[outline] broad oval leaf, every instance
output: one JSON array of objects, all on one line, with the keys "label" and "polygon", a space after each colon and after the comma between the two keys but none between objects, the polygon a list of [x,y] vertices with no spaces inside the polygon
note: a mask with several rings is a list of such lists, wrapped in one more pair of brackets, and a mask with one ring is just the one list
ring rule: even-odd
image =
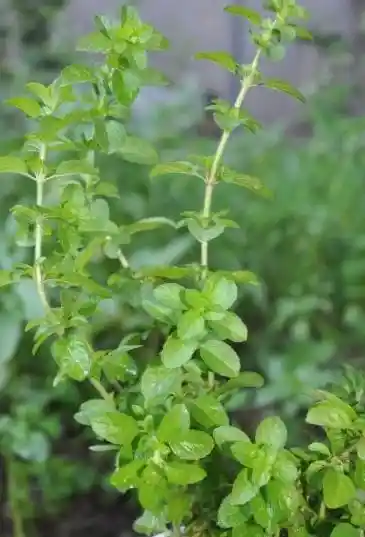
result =
[{"label": "broad oval leaf", "polygon": [[174,454],[181,459],[186,460],[198,460],[204,458],[211,453],[214,447],[213,439],[206,432],[194,430],[190,430],[177,440],[171,440],[169,444]]},{"label": "broad oval leaf", "polygon": [[356,496],[356,489],[352,480],[340,471],[333,468],[327,469],[323,479],[323,489],[324,501],[327,507],[331,509],[336,509],[346,505]]},{"label": "broad oval leaf", "polygon": [[213,432],[213,436],[216,444],[219,446],[223,445],[224,443],[247,442],[251,442],[249,438],[246,433],[236,427],[229,425],[223,425],[216,428]]},{"label": "broad oval leaf", "polygon": [[171,369],[178,368],[187,363],[192,357],[196,349],[197,345],[195,342],[187,341],[182,340],[172,336],[170,336],[165,343],[161,353],[161,357],[162,361],[166,368]]},{"label": "broad oval leaf", "polygon": [[122,445],[130,445],[139,432],[138,424],[132,416],[118,412],[109,412],[91,419],[91,427],[97,436],[113,444]]},{"label": "broad oval leaf", "polygon": [[248,470],[245,467],[238,475],[235,481],[234,480],[231,496],[231,501],[232,505],[244,505],[251,501],[255,497],[258,492],[258,487],[252,484],[249,478]]},{"label": "broad oval leaf", "polygon": [[37,118],[42,114],[42,109],[38,102],[34,99],[26,97],[16,97],[10,99],[6,101],[9,105],[19,109],[26,115],[32,118]]},{"label": "broad oval leaf", "polygon": [[168,462],[164,467],[165,474],[167,479],[169,483],[183,486],[192,484],[197,483],[203,480],[206,476],[206,471],[197,465],[180,462]]},{"label": "broad oval leaf", "polygon": [[125,492],[129,490],[138,486],[140,480],[139,473],[145,465],[145,461],[141,460],[135,460],[115,470],[110,479],[111,485],[116,488],[121,492]]},{"label": "broad oval leaf", "polygon": [[351,407],[351,406],[337,398],[329,400],[321,401],[309,410],[306,419],[307,423],[324,427],[331,429],[347,429],[352,427],[353,422],[357,416],[355,411]]},{"label": "broad oval leaf", "polygon": [[165,401],[168,396],[172,394],[178,394],[181,389],[182,376],[180,370],[167,369],[161,365],[156,367],[148,367],[144,372],[141,379],[141,391],[145,401],[146,406],[155,405],[159,404]]},{"label": "broad oval leaf", "polygon": [[227,311],[234,303],[237,299],[238,291],[237,286],[234,281],[218,273],[214,273],[208,277],[203,289],[203,293],[211,303]]},{"label": "broad oval leaf", "polygon": [[204,319],[199,311],[189,310],[181,316],[178,322],[177,329],[177,333],[179,338],[183,340],[200,339],[206,334]]},{"label": "broad oval leaf", "polygon": [[218,526],[222,528],[227,529],[237,527],[245,523],[248,519],[248,515],[244,511],[241,506],[232,504],[232,499],[231,495],[227,495],[223,500],[220,505],[218,512],[217,519]]},{"label": "broad oval leaf", "polygon": [[240,369],[240,360],[236,352],[227,344],[221,341],[212,339],[207,341],[200,346],[200,354],[202,359],[209,368],[214,372],[222,376],[230,378],[238,376]]},{"label": "broad oval leaf", "polygon": [[159,426],[157,433],[157,437],[159,441],[163,442],[167,442],[171,440],[175,440],[186,433],[189,429],[190,425],[190,416],[189,412],[187,408],[184,404],[175,404],[163,418]]},{"label": "broad oval leaf", "polygon": [[[238,342],[243,342],[247,340],[248,335],[248,331],[246,326],[243,322],[235,313],[231,312],[225,312],[225,314],[222,318],[218,319],[211,318],[210,323],[209,323],[211,327],[217,335],[223,339],[227,339],[231,341]],[[213,316],[207,315],[208,320]]]},{"label": "broad oval leaf", "polygon": [[360,537],[361,535],[361,531],[359,528],[355,528],[355,527],[348,523],[341,523],[335,527],[331,533],[330,537]]},{"label": "broad oval leaf", "polygon": [[287,430],[285,425],[282,420],[278,417],[268,417],[263,420],[259,425],[256,431],[255,440],[259,444],[270,446],[278,450],[284,447],[286,443],[287,439]]},{"label": "broad oval leaf", "polygon": [[229,425],[229,418],[222,404],[213,396],[209,394],[206,394],[202,395],[192,402],[191,407],[191,412],[194,419],[204,427],[209,428],[216,426]]},{"label": "broad oval leaf", "polygon": [[11,173],[23,175],[28,175],[28,169],[26,163],[21,159],[17,157],[11,156],[0,156],[0,173]]},{"label": "broad oval leaf", "polygon": [[59,339],[52,345],[52,350],[54,357],[60,368],[61,375],[67,376],[75,380],[80,381],[84,380],[89,375],[91,367],[91,358],[89,346],[75,335],[72,335],[68,337]]},{"label": "broad oval leaf", "polygon": [[176,161],[178,162],[163,163],[159,164],[154,167],[150,173],[150,177],[153,178],[160,176],[167,175],[179,174],[200,177],[198,178],[204,179],[204,174],[199,167],[195,164],[185,161]]}]

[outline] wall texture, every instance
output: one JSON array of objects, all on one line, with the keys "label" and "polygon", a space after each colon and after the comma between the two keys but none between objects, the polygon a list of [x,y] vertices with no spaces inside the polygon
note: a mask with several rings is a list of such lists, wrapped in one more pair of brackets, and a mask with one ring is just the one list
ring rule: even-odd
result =
[{"label": "wall texture", "polygon": [[[239,50],[235,51],[243,62],[249,62],[252,57],[252,50],[244,20],[233,23],[233,18],[222,11],[228,0],[139,0],[138,3],[143,17],[154,25],[171,40],[171,51],[156,56],[152,60],[155,65],[177,80],[181,79],[188,73],[195,73],[202,88],[214,89],[220,95],[228,97],[233,84],[226,72],[208,62],[197,62],[191,59],[194,52],[200,50],[232,50],[232,33],[241,31],[237,26],[233,30],[233,24],[240,24],[242,33],[238,42]],[[277,64],[264,64],[265,73],[289,80],[296,85],[303,88],[310,86],[323,73],[324,59],[316,48],[311,44],[296,43],[290,47],[284,61]],[[343,36],[350,41],[357,29],[357,22],[351,3],[358,0],[302,0],[302,4],[311,11],[310,27],[324,35],[328,34]],[[57,33],[62,35],[67,29],[67,40],[89,31],[92,27],[94,14],[114,15],[121,4],[120,0],[70,0],[69,5],[58,22]],[[293,101],[282,95],[261,89],[251,93],[247,104],[258,118],[266,122],[282,118],[286,119],[296,113],[297,106]],[[261,0],[244,0],[245,5],[259,9]]]}]

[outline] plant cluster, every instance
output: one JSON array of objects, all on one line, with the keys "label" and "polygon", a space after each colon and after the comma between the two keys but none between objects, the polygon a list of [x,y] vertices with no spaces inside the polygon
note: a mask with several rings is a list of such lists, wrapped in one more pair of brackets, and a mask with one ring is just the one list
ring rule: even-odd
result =
[{"label": "plant cluster", "polygon": [[[33,264],[23,262],[0,273],[1,287],[33,279],[45,314],[27,324],[27,331],[34,331],[34,353],[48,341],[58,369],[53,385],[58,386],[67,379],[90,382],[98,395],[82,403],[75,420],[91,429],[100,442],[90,448],[95,451],[112,451],[116,454],[111,483],[120,491],[134,490],[144,511],[135,524],[136,531],[148,534],[164,530],[191,535],[221,534],[244,535],[248,537],[360,537],[365,529],[363,483],[365,475],[363,381],[352,374],[340,393],[318,392],[318,400],[307,416],[307,423],[322,427],[327,440],[312,443],[307,450],[287,449],[287,429],[280,418],[270,417],[260,422],[253,440],[231,422],[225,407],[235,390],[262,386],[262,378],[252,371],[240,371],[240,360],[234,346],[247,340],[247,327],[232,308],[237,298],[239,284],[256,284],[255,274],[245,270],[212,270],[209,260],[210,243],[228,228],[238,226],[225,211],[213,212],[213,194],[224,182],[267,195],[267,190],[256,177],[240,173],[224,164],[224,154],[232,131],[241,125],[255,133],[261,126],[241,107],[250,88],[263,85],[304,100],[300,92],[286,82],[267,78],[258,70],[261,55],[276,60],[283,58],[286,42],[310,36],[296,21],[307,15],[293,0],[270,0],[265,6],[272,16],[264,17],[254,10],[234,5],[225,8],[229,13],[249,19],[256,51],[251,65],[240,65],[226,52],[199,53],[197,58],[216,62],[240,78],[240,91],[234,104],[218,99],[211,107],[222,134],[214,156],[196,155],[185,161],[160,162],[152,145],[126,131],[131,108],[142,86],[164,83],[163,77],[147,66],[147,52],[166,48],[167,42],[155,29],[140,20],[137,10],[125,6],[116,25],[101,17],[96,19],[96,31],[81,40],[80,50],[104,55],[101,65],[69,65],[52,84],[27,83],[28,95],[10,99],[9,103],[24,112],[32,125],[20,155],[0,157],[0,173],[21,175],[33,182],[36,202],[32,205],[18,204],[11,210],[17,224],[17,241],[34,252]],[[179,222],[156,216],[120,226],[114,223],[107,199],[119,195],[111,183],[101,181],[98,165],[102,156],[120,155],[127,162],[152,166],[151,177],[178,174],[190,176],[204,185],[203,210],[184,212]],[[187,230],[200,246],[200,261],[187,265],[134,267],[124,251],[136,234],[166,226]],[[104,304],[122,290],[131,309],[142,312],[141,330],[128,334],[115,348],[99,350],[94,344],[90,321],[102,313]],[[95,277],[95,260],[105,257],[119,262],[118,268],[104,278]],[[146,358],[143,345],[157,337],[154,354]],[[47,193],[56,185],[58,195],[49,200]]]}]

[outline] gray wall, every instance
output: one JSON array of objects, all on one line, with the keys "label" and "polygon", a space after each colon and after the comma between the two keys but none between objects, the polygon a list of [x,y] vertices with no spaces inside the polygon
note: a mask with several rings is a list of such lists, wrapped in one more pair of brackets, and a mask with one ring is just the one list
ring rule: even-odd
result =
[{"label": "gray wall", "polygon": [[[151,23],[170,39],[172,47],[170,52],[157,55],[153,59],[153,63],[175,79],[183,78],[188,73],[195,73],[202,88],[211,88],[223,96],[229,96],[232,85],[227,73],[209,62],[192,60],[193,52],[200,50],[232,50],[232,17],[222,11],[228,0],[138,0],[142,17]],[[266,73],[288,80],[304,90],[312,87],[324,73],[326,61],[312,44],[295,43],[290,46],[285,60],[275,64],[264,63],[263,68]],[[360,0],[302,0],[301,4],[311,11],[311,20],[309,26],[323,34],[340,34],[350,41],[356,32],[358,23],[353,4]],[[58,34],[62,35],[67,29],[67,39],[88,32],[92,27],[94,14],[114,15],[121,4],[120,0],[70,0],[69,5],[58,22]],[[250,94],[248,104],[253,113],[260,119],[266,122],[281,118],[287,119],[297,112],[297,105],[291,99],[264,89],[258,89]],[[252,57],[252,49],[244,22],[239,20],[242,30],[242,38],[240,44],[240,61],[249,62]],[[244,0],[245,5],[259,9],[261,0]]]}]

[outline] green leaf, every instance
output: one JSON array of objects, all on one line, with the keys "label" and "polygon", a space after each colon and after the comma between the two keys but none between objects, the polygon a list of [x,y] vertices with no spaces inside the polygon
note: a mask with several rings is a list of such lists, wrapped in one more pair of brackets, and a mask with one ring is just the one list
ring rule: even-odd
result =
[{"label": "green leaf", "polygon": [[64,161],[59,164],[53,176],[81,175],[85,175],[98,176],[98,170],[93,167],[88,161],[84,160],[72,160],[70,161]]},{"label": "green leaf", "polygon": [[258,25],[260,25],[262,21],[262,17],[261,17],[260,13],[255,10],[239,5],[230,5],[225,7],[225,11],[231,14],[236,15],[243,17],[248,20],[251,24]]},{"label": "green leaf", "polygon": [[248,469],[243,469],[238,475],[233,484],[231,496],[231,501],[232,505],[244,505],[251,501],[256,495],[258,491],[257,487],[253,485],[248,476]]},{"label": "green leaf", "polygon": [[41,107],[37,101],[33,99],[26,97],[15,97],[17,98],[12,98],[6,101],[9,105],[19,109],[26,115],[32,118],[37,118],[41,115],[42,111]]},{"label": "green leaf", "polygon": [[186,463],[178,462],[170,462],[165,465],[164,469],[168,482],[172,484],[184,486],[200,482],[206,477],[206,472],[200,467],[196,465]]},{"label": "green leaf", "polygon": [[268,417],[263,420],[259,425],[256,431],[255,439],[258,444],[270,446],[278,450],[284,447],[286,443],[287,439],[287,430],[285,425],[281,419],[277,417]]},{"label": "green leaf", "polygon": [[229,420],[228,416],[220,402],[212,395],[206,394],[198,397],[191,405],[191,412],[194,419],[206,428],[210,428],[216,426],[229,425]]},{"label": "green leaf", "polygon": [[188,517],[191,512],[192,508],[192,498],[188,491],[185,492],[181,487],[179,489],[175,489],[173,494],[171,494],[167,500],[166,511],[166,519],[168,520],[177,527],[180,527],[186,517]]},{"label": "green leaf", "polygon": [[125,492],[130,489],[138,487],[139,482],[140,480],[139,473],[145,465],[145,461],[141,460],[135,460],[115,470],[110,479],[111,485],[116,488],[121,492]]},{"label": "green leaf", "polygon": [[199,350],[201,358],[212,371],[222,376],[230,378],[238,375],[240,368],[240,360],[236,352],[228,345],[222,341],[214,340],[209,340],[202,344]]},{"label": "green leaf", "polygon": [[304,103],[306,100],[303,94],[288,82],[278,79],[265,79],[264,83],[266,87],[289,95],[298,100]]},{"label": "green leaf", "polygon": [[238,342],[243,342],[247,340],[248,335],[248,331],[246,326],[243,322],[235,313],[226,311],[222,318],[218,318],[213,314],[207,314],[206,319],[208,320],[211,327],[216,334],[223,339],[227,339],[231,341]]},{"label": "green leaf", "polygon": [[264,532],[264,530],[259,526],[255,524],[245,524],[247,525],[236,527],[238,528],[233,528],[232,535],[232,537],[240,537],[244,535],[246,537],[265,537]]},{"label": "green leaf", "polygon": [[356,496],[356,489],[354,484],[351,479],[340,471],[333,468],[330,468],[326,470],[323,480],[323,489],[324,501],[327,507],[331,509],[336,509],[346,505]]},{"label": "green leaf", "polygon": [[88,35],[82,37],[79,41],[77,46],[77,50],[80,51],[100,53],[106,53],[111,49],[112,45],[112,41],[107,37],[101,33],[96,31],[91,33]]},{"label": "green leaf", "polygon": [[351,407],[351,406],[337,398],[331,398],[331,400],[322,401],[318,403],[312,408],[309,411],[306,418],[306,422],[310,424],[333,429],[347,429],[352,427],[353,422],[357,416],[355,411]]},{"label": "green leaf", "polygon": [[219,274],[213,274],[208,277],[203,289],[203,292],[207,297],[211,303],[227,311],[234,303],[237,299],[237,285],[231,280]]},{"label": "green leaf", "polygon": [[181,299],[181,295],[184,289],[183,287],[177,284],[173,283],[166,283],[168,284],[163,284],[154,289],[153,294],[156,300],[165,306],[174,310],[181,310],[183,306]]},{"label": "green leaf", "polygon": [[108,154],[113,154],[118,153],[123,142],[126,136],[126,131],[124,126],[118,121],[111,120],[105,123],[105,127],[107,135],[108,141]]},{"label": "green leaf", "polygon": [[242,372],[235,378],[229,380],[217,389],[217,393],[222,394],[228,393],[236,390],[242,388],[259,388],[264,385],[264,381],[263,377],[259,374],[255,372],[247,372]]},{"label": "green leaf", "polygon": [[13,283],[14,279],[12,271],[8,270],[0,270],[0,288],[3,287],[4,287]]},{"label": "green leaf", "polygon": [[213,431],[213,435],[215,442],[219,446],[221,446],[225,443],[244,442],[250,442],[250,440],[246,433],[236,427],[228,425],[225,425],[218,427]]},{"label": "green leaf", "polygon": [[358,456],[361,460],[365,460],[365,437],[362,437],[358,442],[356,447]]},{"label": "green leaf", "polygon": [[124,382],[128,379],[135,378],[137,374],[137,368],[135,363],[128,353],[121,349],[116,349],[106,354],[102,361],[102,368],[106,376],[110,382],[116,381],[120,381]]},{"label": "green leaf", "polygon": [[170,441],[169,444],[174,454],[181,459],[186,460],[198,460],[204,458],[212,452],[214,445],[212,438],[206,432],[194,430],[189,430],[179,439]]},{"label": "green leaf", "polygon": [[143,514],[133,523],[133,528],[135,532],[147,535],[157,534],[166,530],[166,523],[162,514],[156,515],[150,512],[145,510]]},{"label": "green leaf", "polygon": [[86,343],[75,335],[74,335],[56,340],[52,347],[52,352],[54,357],[60,368],[60,374],[63,376],[67,376],[75,380],[80,381],[84,380],[89,375],[91,367],[91,360],[90,349]]},{"label": "green leaf", "polygon": [[309,451],[311,451],[317,453],[318,453],[327,457],[330,457],[331,453],[329,449],[325,444],[318,442],[312,442],[308,447]]},{"label": "green leaf", "polygon": [[225,167],[221,170],[220,178],[223,182],[236,185],[247,189],[253,192],[261,195],[265,197],[270,197],[270,192],[263,184],[260,179],[246,174],[239,173],[233,170],[229,169]]},{"label": "green leaf", "polygon": [[83,425],[90,426],[93,420],[106,414],[115,411],[115,406],[113,400],[96,399],[92,399],[82,403],[79,410],[74,417],[77,422]]},{"label": "green leaf", "polygon": [[126,136],[123,141],[119,149],[119,153],[123,158],[125,160],[129,162],[144,165],[151,165],[155,164],[158,159],[157,153],[150,143],[140,138],[130,136]]},{"label": "green leaf", "polygon": [[159,441],[163,442],[167,442],[173,439],[175,440],[180,437],[188,431],[190,427],[190,417],[189,412],[187,408],[184,404],[175,404],[163,418],[159,426],[157,433],[157,437]]},{"label": "green leaf", "polygon": [[132,416],[117,412],[110,412],[103,415],[91,418],[91,426],[95,434],[100,438],[106,440],[112,444],[123,445],[130,445],[139,432],[138,424]]},{"label": "green leaf", "polygon": [[141,232],[154,230],[164,226],[168,226],[176,229],[176,225],[174,221],[164,217],[148,217],[150,218],[145,218],[137,221],[127,227],[128,232],[132,235]]},{"label": "green leaf", "polygon": [[180,317],[177,327],[177,336],[182,340],[201,339],[206,333],[204,319],[202,316],[200,311],[189,310]]},{"label": "green leaf", "polygon": [[275,461],[276,457],[276,453],[271,449],[266,448],[263,446],[256,451],[256,455],[252,459],[250,466],[252,468],[251,479],[252,483],[256,486],[260,488],[268,484],[272,476],[273,470],[273,465]]},{"label": "green leaf", "polygon": [[2,156],[0,159],[0,173],[11,173],[23,175],[28,175],[28,169],[26,163],[21,159],[17,157],[9,156]]},{"label": "green leaf", "polygon": [[73,64],[64,68],[61,73],[59,80],[60,86],[65,86],[77,84],[82,83],[93,82],[96,80],[96,76],[92,69],[84,65],[79,65]]},{"label": "green leaf", "polygon": [[167,369],[162,366],[157,367],[148,367],[144,372],[141,379],[141,391],[147,406],[156,405],[164,402],[168,396],[172,394],[176,395],[180,392],[182,379],[181,372],[180,370]]},{"label": "green leaf", "polygon": [[331,533],[330,537],[360,537],[361,534],[359,529],[355,527],[348,523],[341,523],[335,527]]},{"label": "green leaf", "polygon": [[280,451],[277,455],[273,468],[273,477],[279,480],[284,482],[291,483],[295,482],[298,476],[298,471],[295,458],[290,452],[284,451]]},{"label": "green leaf", "polygon": [[157,165],[153,167],[149,177],[154,178],[159,176],[168,175],[179,174],[200,177],[198,178],[204,179],[204,175],[201,171],[199,166],[186,161],[176,161],[178,162],[162,163]]},{"label": "green leaf", "polygon": [[172,336],[170,336],[166,341],[164,345],[162,350],[161,357],[162,361],[166,368],[171,369],[178,368],[187,363],[192,357],[195,351],[197,346],[195,342],[185,341]]},{"label": "green leaf", "polygon": [[232,504],[232,499],[231,495],[227,495],[223,500],[220,505],[218,512],[217,522],[219,527],[226,529],[237,527],[245,523],[248,519],[248,515],[244,511],[244,510],[241,506]]},{"label": "green leaf", "polygon": [[232,55],[227,52],[223,51],[214,51],[210,52],[199,52],[195,54],[195,58],[199,60],[208,60],[213,62],[232,73],[235,73],[237,69],[237,64],[236,60],[232,56]]}]

